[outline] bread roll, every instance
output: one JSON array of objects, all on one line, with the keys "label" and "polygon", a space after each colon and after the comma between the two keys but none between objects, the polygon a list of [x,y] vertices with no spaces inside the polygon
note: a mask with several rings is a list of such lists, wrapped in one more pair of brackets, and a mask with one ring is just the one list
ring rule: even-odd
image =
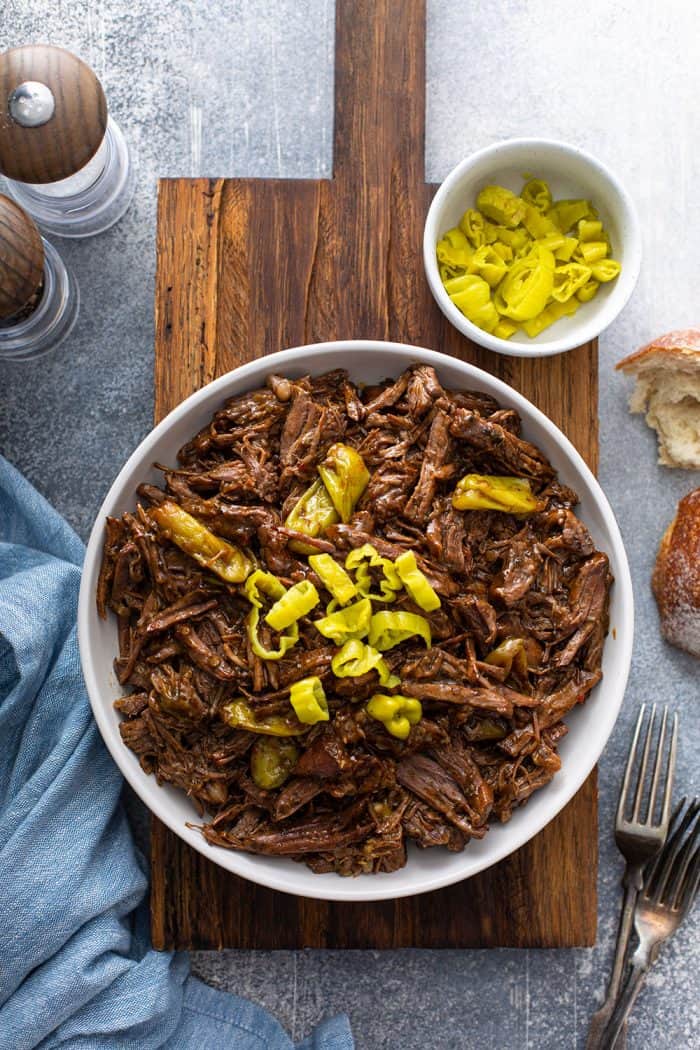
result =
[{"label": "bread roll", "polygon": [[700,469],[700,329],[692,328],[667,333],[618,363],[616,367],[626,374],[635,376],[637,381],[630,403],[630,412],[646,413],[646,423],[657,431],[659,446],[659,463],[667,466]]},{"label": "bread roll", "polygon": [[662,537],[652,578],[652,586],[658,605],[663,636],[672,644],[700,658],[700,487],[686,496],[679,502],[675,518]]}]

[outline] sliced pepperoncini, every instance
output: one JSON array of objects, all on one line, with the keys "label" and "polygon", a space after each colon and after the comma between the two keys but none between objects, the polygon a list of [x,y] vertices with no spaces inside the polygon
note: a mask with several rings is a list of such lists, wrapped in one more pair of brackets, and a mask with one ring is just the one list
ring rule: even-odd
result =
[{"label": "sliced pepperoncini", "polygon": [[331,664],[332,671],[336,677],[359,677],[373,670],[377,672],[381,685],[392,688],[400,683],[400,678],[392,674],[389,667],[379,651],[375,648],[362,642],[356,638],[345,643],[332,659]]},{"label": "sliced pepperoncini", "polygon": [[323,636],[330,639],[338,645],[342,645],[349,640],[364,638],[369,632],[372,610],[370,598],[363,598],[349,606],[331,613],[324,618],[314,621],[314,625]]},{"label": "sliced pepperoncini", "polygon": [[366,707],[367,713],[376,720],[381,722],[389,733],[398,739],[405,740],[409,735],[411,727],[417,724],[422,719],[422,706],[419,700],[399,695],[391,695],[375,694],[370,700]]},{"label": "sliced pepperoncini", "polygon": [[524,321],[533,318],[543,310],[552,292],[554,281],[555,261],[552,252],[540,245],[534,245],[527,254],[512,265],[496,291],[494,300],[497,311],[515,321]]},{"label": "sliced pepperoncini", "polygon": [[[374,546],[368,543],[351,551],[346,557],[345,566],[347,570],[354,571],[357,589],[363,596],[382,602],[393,602],[402,586],[401,580],[393,563],[390,559],[380,556]],[[380,593],[371,593],[372,584],[371,568],[381,568],[383,577],[379,583]]]},{"label": "sliced pepperoncini", "polygon": [[486,656],[485,662],[491,665],[505,668],[507,678],[513,668],[521,676],[525,676],[528,671],[528,660],[524,640],[520,638],[507,638]]},{"label": "sliced pepperoncini", "polygon": [[263,607],[262,593],[277,603],[288,593],[279,579],[273,574],[256,569],[247,579],[244,588],[245,594],[252,606],[246,621],[247,632],[252,650],[259,657],[266,660],[280,660],[299,639],[299,627],[296,621],[289,624],[285,633],[280,633],[280,642],[278,650],[270,650],[263,645],[258,636],[258,628],[260,611]]},{"label": "sliced pepperoncini", "polygon": [[406,551],[397,557],[394,562],[395,567],[406,591],[413,602],[425,610],[430,611],[440,608],[441,604],[439,597],[422,571],[418,568],[414,551]]},{"label": "sliced pepperoncini", "polygon": [[411,637],[418,636],[422,638],[429,649],[432,640],[430,624],[426,619],[418,614],[404,611],[382,611],[373,615],[371,619],[369,637],[369,645],[383,653]]},{"label": "sliced pepperoncini", "polygon": [[546,503],[533,495],[529,480],[515,477],[468,474],[458,482],[452,497],[452,505],[458,510],[493,510],[525,516],[542,510]]},{"label": "sliced pepperoncini", "polygon": [[281,737],[302,735],[308,728],[300,724],[296,718],[289,716],[270,715],[260,720],[256,719],[254,711],[245,698],[240,698],[222,707],[221,712],[221,718],[231,727],[245,730],[255,733]]},{"label": "sliced pepperoncini", "polygon": [[345,569],[334,560],[330,554],[323,553],[311,555],[308,560],[311,567],[321,580],[324,586],[334,599],[341,604],[345,604],[357,595],[357,588]]},{"label": "sliced pepperoncini", "polygon": [[239,548],[215,535],[194,517],[172,501],[166,500],[160,505],[150,509],[149,515],[156,523],[164,535],[172,541],[199,564],[217,575],[228,583],[242,583],[253,569],[252,560]]},{"label": "sliced pepperoncini", "polygon": [[[329,494],[320,478],[317,478],[302,495],[293,508],[287,518],[285,524],[296,531],[312,537],[318,537],[327,528],[338,521],[338,514]],[[291,540],[288,547],[298,553],[307,554],[317,553],[315,548],[297,540]]]},{"label": "sliced pepperoncini", "polygon": [[356,450],[350,446],[337,442],[329,448],[324,459],[317,469],[335,509],[343,522],[347,523],[352,516],[355,506],[363,493],[369,481],[369,473],[362,458]]},{"label": "sliced pepperoncini", "polygon": [[494,222],[507,228],[514,228],[522,222],[525,208],[524,201],[507,189],[500,186],[491,185],[483,188],[477,196],[477,208],[485,216]]},{"label": "sliced pepperoncini", "polygon": [[265,622],[276,631],[283,631],[311,611],[319,603],[320,598],[316,589],[310,581],[305,580],[295,584],[281,595],[269,611],[265,617]]},{"label": "sliced pepperoncini", "polygon": [[299,721],[306,725],[313,725],[321,721],[329,721],[329,713],[327,701],[321,680],[316,676],[311,676],[293,683],[290,689],[290,702]]}]

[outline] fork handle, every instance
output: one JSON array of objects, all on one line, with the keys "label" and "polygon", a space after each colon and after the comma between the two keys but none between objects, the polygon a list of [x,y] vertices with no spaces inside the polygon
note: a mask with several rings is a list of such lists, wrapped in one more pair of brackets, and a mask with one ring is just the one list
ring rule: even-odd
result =
[{"label": "fork handle", "polygon": [[601,1045],[601,1039],[615,1008],[632,928],[634,908],[642,882],[642,867],[634,865],[627,867],[623,881],[625,888],[625,897],[619,923],[615,956],[605,1002],[593,1016],[591,1020],[585,1050],[597,1050]]},{"label": "fork handle", "polygon": [[601,1050],[613,1050],[616,1044],[617,1038],[627,1020],[636,1000],[649,967],[649,962],[641,965],[633,963],[633,966],[618,1000],[609,1023],[604,1032],[601,1042]]}]

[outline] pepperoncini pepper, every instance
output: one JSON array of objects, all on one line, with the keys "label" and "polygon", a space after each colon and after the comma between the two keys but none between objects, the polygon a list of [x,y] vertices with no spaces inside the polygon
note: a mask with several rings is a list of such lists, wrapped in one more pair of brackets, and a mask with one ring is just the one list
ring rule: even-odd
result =
[{"label": "pepperoncini pepper", "polygon": [[327,701],[321,680],[316,676],[311,676],[293,683],[290,689],[290,702],[299,721],[306,725],[313,725],[321,721],[329,721],[329,713]]},{"label": "pepperoncini pepper", "polygon": [[[331,525],[337,522],[339,516],[328,492],[321,479],[317,478],[302,495],[291,511],[286,520],[285,524],[296,531],[312,537],[317,537]],[[290,540],[289,547],[297,553],[308,554],[316,553],[316,549],[297,540]]]},{"label": "pepperoncini pepper", "polygon": [[468,474],[458,482],[452,497],[452,505],[458,510],[493,510],[520,515],[528,515],[543,509],[545,504],[532,493],[529,480],[523,478]]},{"label": "pepperoncini pepper", "polygon": [[364,638],[369,632],[372,610],[370,598],[363,598],[345,608],[331,613],[324,618],[314,621],[315,628],[325,637],[330,639],[338,645],[342,645],[349,640]]},{"label": "pepperoncini pepper", "polygon": [[263,594],[277,603],[288,593],[281,581],[273,574],[256,569],[247,579],[244,588],[245,594],[252,606],[246,621],[247,632],[252,650],[259,657],[266,660],[280,660],[289,649],[295,645],[299,637],[299,627],[296,621],[290,623],[285,632],[281,634],[279,648],[275,650],[267,649],[258,638],[258,628],[260,611],[263,607]]},{"label": "pepperoncini pepper", "polygon": [[427,648],[431,646],[432,638],[430,624],[425,618],[417,614],[403,611],[392,612],[382,611],[373,615],[371,619],[369,638],[369,645],[383,653],[411,637],[418,636],[422,638]]},{"label": "pepperoncini pepper", "polygon": [[245,730],[255,733],[280,737],[302,735],[308,728],[300,724],[296,718],[289,716],[270,715],[260,720],[256,719],[254,711],[245,698],[239,698],[221,708],[221,718],[232,728]]},{"label": "pepperoncini pepper", "polygon": [[241,549],[215,535],[194,517],[172,501],[167,500],[158,506],[151,508],[149,514],[166,537],[170,539],[182,550],[193,558],[197,563],[213,572],[228,583],[240,583],[244,581],[253,568],[253,563]]},{"label": "pepperoncini pepper", "polygon": [[507,677],[513,668],[522,678],[528,673],[528,662],[524,639],[520,638],[507,638],[486,656],[485,662],[491,665],[504,668]]},{"label": "pepperoncini pepper", "polygon": [[335,443],[328,450],[324,459],[317,469],[335,509],[343,522],[347,523],[351,518],[357,503],[368,484],[370,475],[362,458],[356,450],[350,446],[340,443]]},{"label": "pepperoncini pepper", "polygon": [[334,599],[341,604],[345,604],[357,595],[357,589],[351,578],[342,566],[335,561],[330,554],[324,553],[312,555],[308,558],[308,563],[321,580],[324,586]]},{"label": "pepperoncini pepper", "polygon": [[[393,602],[402,586],[402,582],[392,561],[380,555],[372,545],[368,543],[349,552],[346,558],[345,565],[346,569],[355,572],[355,579],[358,592],[368,598],[384,602]],[[371,593],[372,583],[371,568],[378,568],[382,570],[382,578],[379,583],[380,593]]]},{"label": "pepperoncini pepper", "polygon": [[488,332],[492,332],[499,320],[498,312],[491,299],[491,288],[484,278],[475,274],[466,274],[452,278],[445,283],[445,288],[451,300],[458,308],[472,323]]},{"label": "pepperoncini pepper", "polygon": [[514,228],[519,225],[523,218],[525,206],[522,199],[503,187],[490,185],[483,188],[477,196],[477,207],[480,212],[495,223],[510,228]]},{"label": "pepperoncini pepper", "polygon": [[394,564],[403,585],[412,601],[426,611],[430,611],[440,608],[441,604],[439,597],[422,571],[418,568],[415,555],[412,551],[406,551],[395,559]]},{"label": "pepperoncini pepper", "polygon": [[399,695],[391,695],[375,694],[370,700],[366,707],[367,713],[376,720],[382,722],[388,732],[398,739],[405,740],[409,735],[411,727],[417,724],[422,719],[422,706],[419,700]]},{"label": "pepperoncini pepper", "polygon": [[591,269],[587,266],[576,263],[569,263],[558,267],[555,271],[552,297],[559,302],[566,302],[576,294],[588,281],[591,277]]},{"label": "pepperoncini pepper", "polygon": [[525,257],[515,262],[511,267],[495,293],[495,306],[498,312],[516,321],[524,321],[533,318],[543,310],[552,292],[554,281],[555,260],[552,252],[540,245],[534,245]]},{"label": "pepperoncini pepper", "polygon": [[379,675],[380,684],[392,688],[400,683],[400,678],[392,674],[389,667],[379,651],[375,648],[356,639],[352,639],[346,642],[343,646],[333,657],[331,663],[331,669],[336,677],[359,677],[373,670]]},{"label": "pepperoncini pepper", "polygon": [[505,261],[499,253],[492,246],[485,245],[475,251],[470,260],[468,266],[469,272],[481,276],[491,288],[496,287],[502,279],[507,271],[507,266]]},{"label": "pepperoncini pepper", "polygon": [[545,212],[552,206],[552,196],[547,182],[541,179],[535,178],[530,178],[525,184],[521,192],[521,197],[525,202],[534,206],[538,211]]},{"label": "pepperoncini pepper", "polygon": [[265,622],[276,631],[283,631],[311,611],[319,603],[320,598],[316,589],[310,581],[305,580],[295,584],[281,595],[269,611],[265,617]]},{"label": "pepperoncini pepper", "polygon": [[251,751],[250,762],[251,775],[254,782],[259,788],[266,790],[273,790],[282,786],[289,776],[299,758],[299,750],[291,739],[262,738],[255,742]]}]

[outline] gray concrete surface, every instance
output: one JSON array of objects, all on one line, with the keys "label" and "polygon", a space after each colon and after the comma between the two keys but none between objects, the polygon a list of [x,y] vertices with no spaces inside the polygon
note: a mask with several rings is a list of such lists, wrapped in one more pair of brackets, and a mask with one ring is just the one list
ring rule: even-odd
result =
[{"label": "gray concrete surface", "polygon": [[[569,951],[196,953],[192,965],[205,980],[266,1004],[298,1039],[325,1013],[347,1010],[360,1048],[575,1048],[583,1045],[588,1017],[603,994],[615,933],[621,865],[612,842],[610,822],[631,725],[641,700],[671,701],[683,712],[678,788],[698,792],[698,664],[662,643],[648,581],[658,539],[680,496],[700,483],[699,475],[657,467],[653,435],[626,410],[626,383],[613,370],[615,360],[666,328],[698,323],[700,159],[695,154],[700,55],[694,3],[635,0],[552,6],[544,0],[498,0],[491,4],[429,0],[427,170],[438,181],[467,153],[500,137],[532,134],[563,138],[585,146],[611,165],[634,195],[644,223],[646,256],[639,286],[627,310],[601,340],[601,479],[618,515],[632,564],[637,604],[637,631],[633,670],[622,715],[600,765],[601,844],[599,938],[595,949]],[[91,242],[59,244],[82,285],[83,311],[72,340],[52,357],[26,365],[0,364],[0,448],[86,536],[104,493],[124,459],[149,429],[152,410],[153,279],[156,177],[162,175],[325,176],[332,170],[333,5],[330,0],[282,0],[270,6],[241,0],[133,0],[128,4],[115,0],[3,0],[0,47],[44,40],[74,49],[91,63],[103,80],[111,106],[138,158],[138,188],[133,207],[119,226]],[[630,1049],[700,1047],[698,917],[666,950],[643,992],[630,1027]]]}]

